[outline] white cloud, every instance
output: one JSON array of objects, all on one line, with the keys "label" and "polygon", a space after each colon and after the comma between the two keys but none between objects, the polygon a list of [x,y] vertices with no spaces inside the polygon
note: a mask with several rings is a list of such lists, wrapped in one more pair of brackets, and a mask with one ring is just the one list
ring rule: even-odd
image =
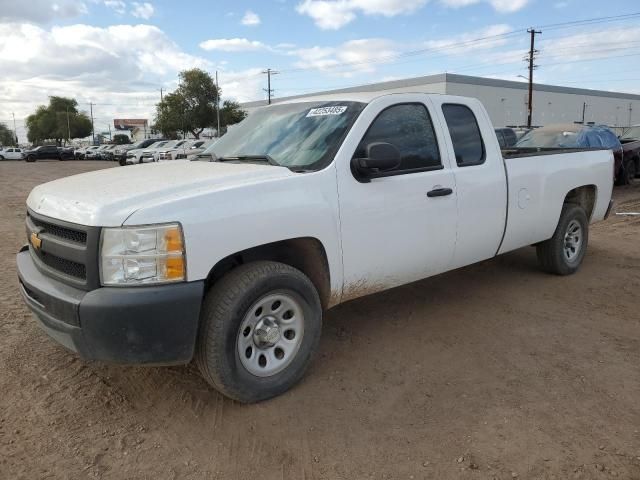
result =
[{"label": "white cloud", "polygon": [[241,21],[241,24],[247,26],[255,26],[260,24],[261,22],[260,18],[257,14],[250,10],[247,10]]},{"label": "white cloud", "polygon": [[87,8],[84,2],[79,0],[57,0],[55,3],[48,0],[4,0],[0,2],[0,21],[24,21],[36,23],[46,23],[52,20],[73,18],[87,13]]},{"label": "white cloud", "polygon": [[415,11],[426,4],[428,0],[305,0],[296,6],[298,13],[310,16],[319,28],[330,30],[336,30],[344,26],[352,21],[356,18],[357,13],[362,13],[368,15],[381,15],[389,17],[398,15],[411,13]]},{"label": "white cloud", "polygon": [[180,70],[197,67],[212,71],[217,67],[203,58],[185,53],[157,27],[148,25],[117,25],[104,28],[80,24],[48,29],[25,23],[0,23],[0,63],[3,67],[3,74],[0,80],[0,119],[9,118],[14,111],[18,120],[33,112],[37,104],[47,104],[49,94],[76,98],[84,110],[90,101],[111,105],[99,106],[95,115],[105,124],[116,115],[141,115],[145,118],[152,118],[155,103],[159,94],[156,89],[174,82]]},{"label": "white cloud", "polygon": [[523,9],[531,0],[440,0],[440,3],[446,6],[454,8],[459,8],[483,2],[489,3],[498,13],[510,13]]},{"label": "white cloud", "polygon": [[[317,46],[310,48],[295,50],[289,53],[300,58],[294,65],[300,68],[316,69],[344,77],[350,77],[357,73],[374,72],[376,63],[384,63],[388,58],[398,53],[395,45],[391,40],[377,38],[361,39],[348,41],[336,47],[323,47]],[[346,71],[335,68],[344,63],[349,64]]]},{"label": "white cloud", "polygon": [[123,14],[126,12],[126,5],[124,1],[120,0],[104,0],[104,5],[109,8],[113,9],[116,13]]},{"label": "white cloud", "polygon": [[154,8],[152,4],[148,2],[141,3],[139,2],[133,2],[132,7],[131,14],[135,17],[144,19],[148,19],[152,17],[154,13]]},{"label": "white cloud", "polygon": [[215,50],[230,52],[251,51],[260,50],[268,48],[266,45],[258,41],[251,41],[245,38],[232,38],[230,39],[211,39],[204,41],[199,44],[200,48],[210,51]]},{"label": "white cloud", "polygon": [[256,98],[263,98],[264,94],[265,80],[264,75],[261,75],[262,68],[253,68],[237,72],[224,71],[220,72],[219,80],[223,95],[241,102],[256,100]]}]

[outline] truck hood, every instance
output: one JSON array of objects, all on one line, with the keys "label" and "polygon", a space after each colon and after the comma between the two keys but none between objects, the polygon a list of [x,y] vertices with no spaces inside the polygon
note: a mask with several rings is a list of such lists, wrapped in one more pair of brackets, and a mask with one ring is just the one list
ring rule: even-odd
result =
[{"label": "truck hood", "polygon": [[120,226],[134,212],[148,206],[221,190],[236,188],[295,175],[287,168],[268,165],[223,163],[215,162],[169,162],[111,168],[64,178],[40,185],[33,189],[27,200],[28,208],[39,214],[77,224],[92,226]]}]

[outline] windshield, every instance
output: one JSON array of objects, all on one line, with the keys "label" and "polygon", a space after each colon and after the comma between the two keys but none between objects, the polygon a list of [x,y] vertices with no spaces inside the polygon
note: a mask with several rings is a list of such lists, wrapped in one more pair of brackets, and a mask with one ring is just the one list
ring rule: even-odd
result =
[{"label": "windshield", "polygon": [[621,137],[620,136],[621,140],[635,140],[640,139],[640,126],[633,126],[625,131]]},{"label": "windshield", "polygon": [[357,102],[332,101],[334,102],[308,102],[274,105],[257,110],[206,149],[203,154],[212,154],[219,160],[248,161],[252,162],[261,161],[261,157],[270,162],[293,169],[316,170],[323,168],[331,162],[348,131],[366,104]]}]

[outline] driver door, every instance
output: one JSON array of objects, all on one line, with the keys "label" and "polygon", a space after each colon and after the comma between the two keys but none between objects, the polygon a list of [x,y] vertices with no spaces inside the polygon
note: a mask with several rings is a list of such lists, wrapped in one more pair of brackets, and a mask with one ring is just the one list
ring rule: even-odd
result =
[{"label": "driver door", "polygon": [[446,271],[451,263],[455,249],[457,221],[455,181],[445,149],[441,150],[440,145],[445,145],[441,128],[430,111],[429,97],[416,94],[415,100],[399,104],[390,96],[372,102],[363,112],[354,127],[348,143],[358,146],[353,151],[353,157],[362,158],[369,143],[382,142],[394,145],[400,151],[400,165],[395,169],[377,174],[367,182],[359,181],[352,172],[349,162],[338,162],[338,178],[344,273],[343,301],[356,297],[410,282]]}]

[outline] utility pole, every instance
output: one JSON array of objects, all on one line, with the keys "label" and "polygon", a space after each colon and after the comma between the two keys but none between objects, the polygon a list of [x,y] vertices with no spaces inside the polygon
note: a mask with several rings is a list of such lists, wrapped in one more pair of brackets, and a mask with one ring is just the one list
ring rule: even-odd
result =
[{"label": "utility pole", "polygon": [[584,126],[585,122],[585,117],[586,109],[587,105],[586,102],[583,102],[582,117],[582,123]]},{"label": "utility pole", "polygon": [[279,72],[272,70],[269,68],[266,70],[261,72],[267,75],[268,82],[268,86],[267,89],[262,89],[267,92],[268,96],[268,102],[269,106],[271,103],[271,99],[273,91],[271,88],[271,76],[274,75],[279,74]]},{"label": "utility pole", "polygon": [[[161,103],[160,105],[161,109],[160,124],[160,128],[162,134],[162,127],[164,111],[163,96],[163,89],[161,86],[160,91]],[[146,126],[145,129],[146,131]]]},{"label": "utility pole", "polygon": [[93,112],[92,107],[93,105],[91,101],[90,104],[90,110],[92,129],[92,144],[95,144],[95,138],[94,125]]},{"label": "utility pole", "polygon": [[630,101],[629,106],[629,117],[628,126],[631,127],[632,121],[632,111],[633,111],[632,107],[632,103]]},{"label": "utility pole", "polygon": [[535,48],[535,35],[543,33],[541,31],[537,31],[533,28],[531,28],[526,31],[530,34],[530,49],[528,57],[529,80],[528,95],[528,104],[527,127],[531,128],[532,124],[533,104],[533,70],[537,67],[534,63],[535,56],[538,52]]},{"label": "utility pole", "polygon": [[68,136],[67,141],[70,142],[70,128],[69,111],[67,106],[66,110],[67,120],[68,132]]},{"label": "utility pole", "polygon": [[14,134],[16,146],[18,145],[18,139],[16,126],[15,117],[15,115],[13,111],[12,113],[14,128]]},{"label": "utility pole", "polygon": [[109,139],[111,143],[112,140],[111,127],[109,122],[108,126],[109,128]]},{"label": "utility pole", "polygon": [[217,69],[215,73],[216,89],[216,104],[217,122],[217,126],[216,137],[220,138],[220,103],[219,99],[220,93],[218,77],[218,72]]}]

